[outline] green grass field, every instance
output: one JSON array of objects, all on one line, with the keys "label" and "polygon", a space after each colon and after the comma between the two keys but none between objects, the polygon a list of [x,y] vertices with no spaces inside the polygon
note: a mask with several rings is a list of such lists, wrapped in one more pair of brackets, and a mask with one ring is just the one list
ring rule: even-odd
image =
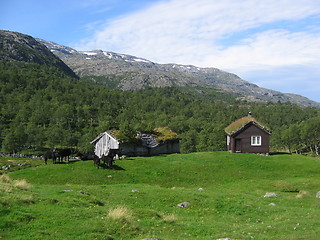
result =
[{"label": "green grass field", "polygon": [[[315,197],[320,188],[320,159],[296,155],[280,155],[262,156],[251,154],[234,154],[226,152],[180,154],[152,157],[139,157],[116,161],[117,169],[96,169],[91,161],[79,161],[68,164],[44,165],[37,160],[19,160],[32,163],[29,167],[11,172],[7,175],[0,176],[0,239],[45,239],[117,239],[132,239],[157,238],[165,240],[204,239],[230,238],[235,239],[309,239],[319,239],[320,225],[320,199]],[[263,198],[267,192],[276,192],[280,197]],[[191,202],[187,208],[176,207],[180,202]],[[4,164],[6,159],[2,158],[0,163]]]}]

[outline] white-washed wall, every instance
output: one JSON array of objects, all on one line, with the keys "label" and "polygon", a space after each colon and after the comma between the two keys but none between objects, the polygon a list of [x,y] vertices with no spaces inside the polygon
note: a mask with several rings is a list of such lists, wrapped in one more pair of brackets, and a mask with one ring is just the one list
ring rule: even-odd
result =
[{"label": "white-washed wall", "polygon": [[95,155],[99,157],[100,159],[102,156],[103,155],[108,155],[110,149],[119,149],[119,142],[112,137],[107,133],[106,133],[96,142],[95,147]]}]

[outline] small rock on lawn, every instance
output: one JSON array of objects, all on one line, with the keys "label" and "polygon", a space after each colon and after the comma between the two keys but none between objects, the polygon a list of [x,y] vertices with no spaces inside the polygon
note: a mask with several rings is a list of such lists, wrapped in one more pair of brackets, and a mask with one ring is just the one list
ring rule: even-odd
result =
[{"label": "small rock on lawn", "polygon": [[184,208],[189,206],[190,204],[190,202],[183,202],[176,205],[179,207]]},{"label": "small rock on lawn", "polygon": [[276,193],[272,192],[269,192],[264,195],[265,199],[267,197],[280,197],[280,195]]}]

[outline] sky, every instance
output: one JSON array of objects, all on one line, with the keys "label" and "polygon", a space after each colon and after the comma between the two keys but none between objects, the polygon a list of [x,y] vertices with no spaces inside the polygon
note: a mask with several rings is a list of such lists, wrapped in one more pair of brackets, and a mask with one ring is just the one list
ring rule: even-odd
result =
[{"label": "sky", "polygon": [[237,74],[243,79],[269,89],[302,95],[320,103],[320,0],[0,0],[0,29],[19,32],[71,47],[77,50],[94,50],[99,49],[137,56],[159,63],[173,63],[191,65],[199,67],[213,67]]}]

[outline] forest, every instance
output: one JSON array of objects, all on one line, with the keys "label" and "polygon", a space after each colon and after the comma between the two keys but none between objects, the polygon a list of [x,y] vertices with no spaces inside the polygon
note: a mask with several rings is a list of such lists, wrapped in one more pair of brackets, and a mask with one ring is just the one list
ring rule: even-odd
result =
[{"label": "forest", "polygon": [[229,124],[237,119],[247,115],[249,110],[257,120],[263,123],[272,131],[271,144],[271,151],[288,151],[300,153],[307,152],[319,153],[320,139],[320,109],[312,108],[305,108],[289,103],[257,103],[236,100],[236,96],[213,89],[203,89],[191,87],[152,88],[136,91],[125,91],[108,89],[103,85],[84,79],[77,79],[67,76],[55,67],[33,63],[15,62],[6,62],[0,61],[0,105],[1,109],[0,118],[0,151],[6,153],[15,153],[33,151],[37,149],[60,147],[72,147],[84,152],[89,152],[93,149],[90,143],[99,133],[107,130],[118,129],[123,132],[144,131],[166,126],[178,133],[181,138],[181,149],[183,153],[202,151],[226,150],[226,139],[224,130]]}]

